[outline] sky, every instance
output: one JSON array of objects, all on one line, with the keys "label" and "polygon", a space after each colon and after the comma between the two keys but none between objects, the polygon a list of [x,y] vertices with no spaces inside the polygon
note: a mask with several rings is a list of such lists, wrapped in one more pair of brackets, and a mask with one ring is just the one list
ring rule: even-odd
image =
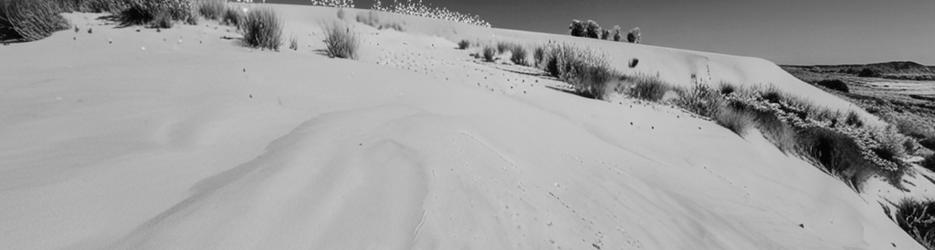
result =
[{"label": "sky", "polygon": [[[868,63],[891,61],[913,61],[928,65],[935,65],[935,0],[724,0],[714,1],[662,0],[422,0],[428,4],[466,13],[477,14],[497,28],[517,29],[560,34],[567,34],[571,19],[594,20],[607,29],[617,24],[626,29],[640,26],[643,44],[766,58],[777,63],[798,65]],[[357,8],[369,8],[373,0],[356,0]],[[309,2],[301,0],[269,0],[273,2]],[[393,0],[383,0],[385,5]]]}]

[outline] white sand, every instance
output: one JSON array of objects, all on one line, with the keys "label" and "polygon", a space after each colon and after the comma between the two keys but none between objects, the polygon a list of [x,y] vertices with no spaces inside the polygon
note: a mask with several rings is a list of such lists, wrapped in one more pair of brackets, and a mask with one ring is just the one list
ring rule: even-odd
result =
[{"label": "white sand", "polygon": [[801,160],[782,153],[755,133],[743,139],[726,129],[671,108],[622,100],[611,103],[586,99],[548,88],[561,83],[503,70],[516,67],[473,62],[466,51],[455,50],[454,40],[466,37],[532,41],[566,40],[606,50],[616,65],[638,56],[641,70],[681,84],[706,61],[713,79],[772,83],[825,104],[847,107],[846,103],[798,81],[765,60],[505,30],[490,30],[402,16],[410,29],[405,33],[355,26],[364,39],[361,61],[330,59],[313,51],[321,48],[319,21],[336,18],[334,9],[276,5],[287,22],[286,36],[297,36],[301,51],[268,52],[244,48],[219,37],[236,35],[211,22],[162,30],[115,29],[90,15],[68,15],[83,32],[64,31],[39,42],[0,46],[0,248],[11,249],[299,249],[860,249],[919,249],[919,245],[887,218],[875,202],[862,199],[842,183]]}]

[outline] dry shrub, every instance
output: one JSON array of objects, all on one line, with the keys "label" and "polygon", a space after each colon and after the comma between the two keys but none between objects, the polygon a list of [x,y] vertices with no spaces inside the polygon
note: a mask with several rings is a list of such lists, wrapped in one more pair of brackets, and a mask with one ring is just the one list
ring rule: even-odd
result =
[{"label": "dry shrub", "polygon": [[60,9],[57,3],[51,0],[2,0],[0,3],[0,40],[6,40],[19,39],[25,41],[32,41],[41,39],[50,36],[53,32],[70,28],[68,22],[58,13]]},{"label": "dry shrub", "polygon": [[528,59],[527,60],[528,55],[527,51],[524,47],[519,45],[515,45],[510,49],[511,53],[511,60],[514,64],[518,65],[529,66]]},{"label": "dry shrub", "polygon": [[549,44],[543,48],[544,54],[543,56],[545,64],[541,65],[546,72],[562,81],[571,84],[579,95],[591,98],[600,99],[604,98],[608,83],[612,81],[616,81],[621,80],[622,76],[613,69],[602,54],[597,54],[589,50],[582,49],[566,44]]},{"label": "dry shrub", "polygon": [[905,231],[919,243],[928,249],[935,249],[935,201],[928,200],[926,201],[908,200],[908,199],[895,204],[895,212],[893,220]]},{"label": "dry shrub", "polygon": [[257,8],[249,11],[243,21],[243,32],[244,36],[243,43],[249,47],[274,50],[278,51],[281,44],[282,36],[282,21],[274,11],[270,8]]},{"label": "dry shrub", "polygon": [[171,21],[182,21],[193,24],[196,20],[193,14],[194,7],[191,0],[164,0],[160,1],[138,0],[127,0],[128,7],[118,14],[118,18],[123,25],[142,25],[149,24],[156,19],[157,15],[165,15]]},{"label": "dry shrub", "polygon": [[224,10],[221,20],[221,23],[225,25],[230,25],[238,28],[239,29],[241,28],[245,18],[243,11],[240,10],[234,7],[229,7]]},{"label": "dry shrub", "polygon": [[356,33],[352,32],[349,27],[338,22],[334,22],[329,24],[324,25],[326,52],[328,56],[334,58],[357,59],[358,55],[359,39]]},{"label": "dry shrub", "polygon": [[482,55],[485,61],[490,62],[494,62],[496,58],[495,57],[497,53],[497,52],[496,48],[488,46],[485,46],[482,51]]},{"label": "dry shrub", "polygon": [[638,99],[650,101],[660,101],[671,88],[669,84],[663,82],[658,76],[636,75],[638,76],[625,78],[625,81],[631,84],[627,92],[628,95]]},{"label": "dry shrub", "polygon": [[471,44],[470,43],[468,40],[464,39],[462,39],[462,40],[458,42],[458,49],[465,50],[469,48]]},{"label": "dry shrub", "polygon": [[222,18],[227,7],[227,0],[197,0],[197,7],[198,13],[202,16],[207,19],[214,20],[218,20]]}]

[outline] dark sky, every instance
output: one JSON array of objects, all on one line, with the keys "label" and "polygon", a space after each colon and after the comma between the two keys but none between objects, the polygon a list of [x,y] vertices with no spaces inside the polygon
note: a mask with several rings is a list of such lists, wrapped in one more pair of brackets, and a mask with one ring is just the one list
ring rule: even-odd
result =
[{"label": "dark sky", "polygon": [[[864,63],[907,60],[935,66],[935,0],[731,0],[709,1],[673,0],[428,0],[424,3],[479,15],[496,27],[565,34],[571,19],[593,19],[606,28],[619,25],[627,29],[637,26],[642,30],[644,43],[669,47],[762,57],[781,64],[825,64]],[[373,0],[357,0],[357,8],[368,8]],[[309,2],[302,0],[269,0],[279,2]],[[393,0],[382,0],[387,3]]]}]

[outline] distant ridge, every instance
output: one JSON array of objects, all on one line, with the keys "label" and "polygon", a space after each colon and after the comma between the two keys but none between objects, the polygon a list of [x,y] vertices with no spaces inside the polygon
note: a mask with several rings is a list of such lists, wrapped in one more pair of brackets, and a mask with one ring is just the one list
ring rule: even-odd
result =
[{"label": "distant ridge", "polygon": [[782,65],[781,68],[788,70],[802,70],[819,73],[835,73],[852,75],[856,75],[862,77],[876,77],[892,79],[915,80],[935,80],[935,66],[928,66],[910,61],[895,61],[891,62],[887,62],[867,64],[820,65]]}]

